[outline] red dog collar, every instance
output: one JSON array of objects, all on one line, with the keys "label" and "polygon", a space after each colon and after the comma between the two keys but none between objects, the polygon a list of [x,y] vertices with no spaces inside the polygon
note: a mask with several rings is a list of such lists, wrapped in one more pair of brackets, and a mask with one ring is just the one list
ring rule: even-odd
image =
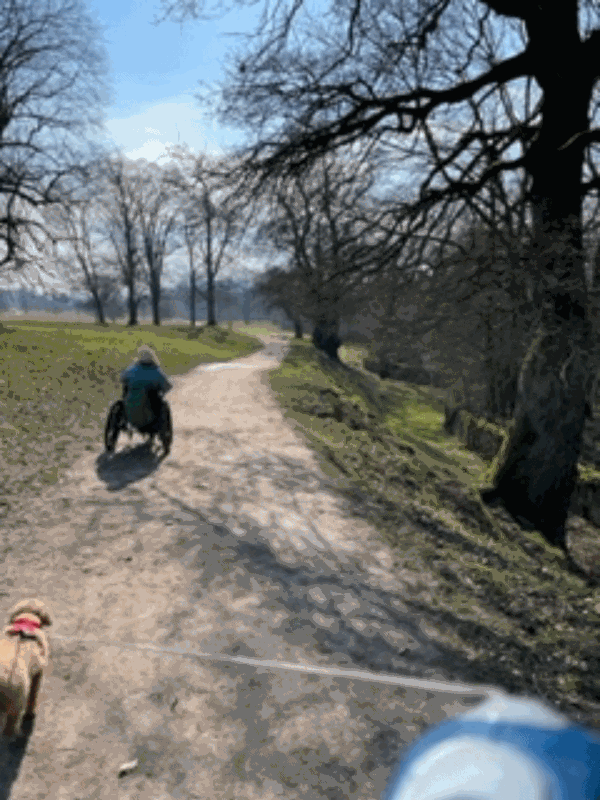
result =
[{"label": "red dog collar", "polygon": [[21,633],[30,634],[34,634],[41,626],[40,622],[36,620],[32,620],[25,618],[17,618],[12,624],[8,633],[14,634]]}]

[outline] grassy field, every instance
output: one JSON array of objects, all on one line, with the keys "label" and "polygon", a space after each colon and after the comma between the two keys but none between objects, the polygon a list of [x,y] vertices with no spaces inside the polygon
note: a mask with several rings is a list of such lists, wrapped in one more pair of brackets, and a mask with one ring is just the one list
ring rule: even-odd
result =
[{"label": "grassy field", "polygon": [[[58,476],[84,449],[102,450],[101,436],[108,406],[120,393],[119,373],[132,362],[137,346],[143,343],[155,349],[167,374],[174,375],[184,373],[200,363],[231,359],[258,350],[261,344],[249,334],[225,328],[191,330],[184,326],[141,326],[131,329],[116,325],[103,327],[88,323],[67,323],[63,321],[18,320],[7,323],[0,330],[0,517],[18,509],[19,501],[24,493],[39,490],[56,480]],[[251,328],[254,333],[264,330],[259,324]]]},{"label": "grassy field", "polygon": [[[410,604],[448,653],[449,667],[454,658],[466,679],[494,683],[512,691],[545,695],[587,723],[600,727],[599,649],[600,591],[568,570],[564,557],[534,532],[525,532],[500,512],[488,510],[479,500],[478,489],[488,481],[488,465],[442,430],[443,406],[427,389],[397,382],[382,381],[358,368],[363,354],[360,347],[341,348],[341,359],[354,366],[336,367],[318,357],[309,343],[294,343],[280,369],[271,374],[271,383],[288,415],[321,455],[323,467],[360,514],[376,525],[395,551],[397,572],[402,575],[413,598]],[[571,545],[576,555],[597,551],[598,530],[580,518],[570,520]]]}]

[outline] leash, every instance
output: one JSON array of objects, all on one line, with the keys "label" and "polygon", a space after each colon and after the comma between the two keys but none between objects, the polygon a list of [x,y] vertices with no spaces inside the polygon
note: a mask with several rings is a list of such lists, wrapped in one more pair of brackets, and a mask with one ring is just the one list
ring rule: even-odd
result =
[{"label": "leash", "polygon": [[504,691],[493,686],[464,684],[456,682],[431,679],[414,678],[364,670],[304,664],[268,659],[261,659],[249,657],[210,653],[199,651],[188,651],[174,647],[167,647],[145,643],[118,643],[106,640],[60,635],[52,635],[52,640],[99,646],[116,647],[122,649],[134,649],[202,660],[209,660],[241,664],[267,670],[276,670],[280,669],[340,678],[365,681],[372,684],[379,683],[443,694],[487,698],[491,696],[505,695]]}]

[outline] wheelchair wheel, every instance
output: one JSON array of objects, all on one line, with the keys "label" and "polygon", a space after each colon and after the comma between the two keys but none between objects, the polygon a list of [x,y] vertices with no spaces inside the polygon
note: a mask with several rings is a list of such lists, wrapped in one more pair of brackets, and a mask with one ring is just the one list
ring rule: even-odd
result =
[{"label": "wheelchair wheel", "polygon": [[104,436],[105,448],[109,453],[114,451],[119,432],[124,428],[124,409],[122,401],[116,401],[110,408],[105,428]]},{"label": "wheelchair wheel", "polygon": [[160,416],[159,430],[158,433],[163,449],[163,457],[166,457],[170,451],[173,437],[172,420],[169,406],[163,401]]}]

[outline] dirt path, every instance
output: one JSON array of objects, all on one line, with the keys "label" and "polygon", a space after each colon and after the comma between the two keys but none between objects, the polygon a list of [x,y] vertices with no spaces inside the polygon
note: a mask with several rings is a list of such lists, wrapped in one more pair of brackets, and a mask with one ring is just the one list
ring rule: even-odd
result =
[{"label": "dirt path", "polygon": [[[401,746],[415,736],[424,724],[462,708],[451,699],[351,680],[196,659],[172,653],[199,651],[444,677],[445,656],[402,602],[410,593],[410,577],[393,574],[391,553],[374,531],[353,516],[329,488],[315,458],[284,417],[267,385],[266,372],[276,366],[284,351],[285,339],[265,336],[266,350],[235,362],[200,367],[176,380],[170,398],[176,439],[170,456],[160,464],[140,441],[122,442],[112,460],[93,452],[79,461],[57,487],[31,505],[19,528],[12,531],[0,567],[4,588],[2,608],[28,593],[47,598],[55,612],[52,671],[47,680],[40,715],[26,746],[1,747],[0,756],[0,799],[118,800],[327,798],[331,800],[378,798]],[[136,760],[139,766],[122,778],[116,777],[121,764]],[[143,650],[144,643],[164,650]]]}]

